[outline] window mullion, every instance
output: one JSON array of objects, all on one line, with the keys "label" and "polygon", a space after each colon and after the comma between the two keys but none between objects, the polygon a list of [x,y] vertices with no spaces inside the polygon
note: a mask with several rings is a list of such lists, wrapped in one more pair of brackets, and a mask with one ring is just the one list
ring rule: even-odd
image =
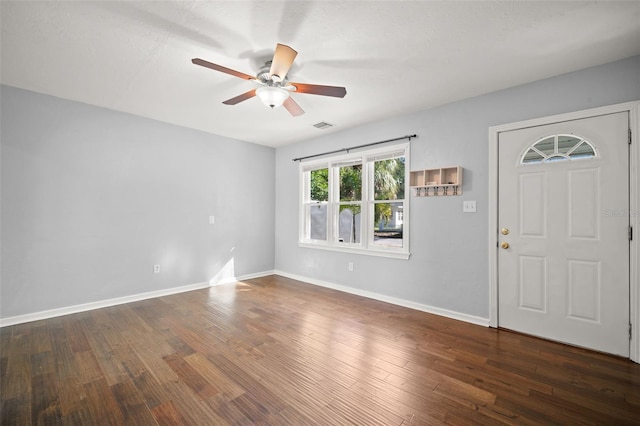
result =
[{"label": "window mullion", "polygon": [[363,165],[365,169],[363,175],[363,183],[362,181],[363,188],[361,224],[361,242],[363,247],[368,248],[371,240],[370,231],[372,229],[371,222],[371,201],[373,197],[373,162],[368,158],[363,158]]},{"label": "window mullion", "polygon": [[329,238],[329,244],[333,245],[337,244],[338,238],[338,226],[339,204],[339,167],[332,163],[330,163],[330,194],[329,207],[330,205],[329,216],[330,231]]}]

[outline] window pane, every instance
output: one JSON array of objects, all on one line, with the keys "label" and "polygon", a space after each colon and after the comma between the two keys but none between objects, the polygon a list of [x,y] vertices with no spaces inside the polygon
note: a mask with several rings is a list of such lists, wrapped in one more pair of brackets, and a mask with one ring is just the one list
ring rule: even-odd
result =
[{"label": "window pane", "polygon": [[310,173],[311,184],[310,191],[310,201],[328,201],[328,168],[323,169],[313,170]]},{"label": "window pane", "polygon": [[553,136],[548,138],[547,138],[535,144],[534,147],[544,154],[548,156],[553,155],[555,151],[555,137]]},{"label": "window pane", "polygon": [[404,203],[400,202],[395,202],[391,203],[374,203],[374,245],[388,247],[403,247],[403,211]]},{"label": "window pane", "polygon": [[405,161],[404,157],[394,158],[374,162],[374,200],[387,200],[404,199]]},{"label": "window pane", "polygon": [[308,222],[305,227],[307,234],[305,237],[312,240],[318,240],[327,241],[327,204],[318,204],[316,205],[308,205],[305,217]]},{"label": "window pane", "polygon": [[558,152],[561,154],[565,154],[581,141],[581,139],[568,135],[558,135]]},{"label": "window pane", "polygon": [[362,163],[339,167],[340,185],[340,201],[361,201],[362,183]]},{"label": "window pane", "polygon": [[594,151],[592,146],[585,142],[584,142],[578,146],[569,156],[573,159],[580,158],[590,158],[595,157],[595,151]]},{"label": "window pane", "polygon": [[361,205],[347,205],[341,204],[340,207],[338,222],[339,222],[338,229],[338,242],[359,244],[361,239],[360,237],[361,209]]},{"label": "window pane", "polygon": [[532,149],[529,149],[529,150],[525,155],[522,161],[524,163],[538,163],[543,161],[544,157],[537,152]]}]

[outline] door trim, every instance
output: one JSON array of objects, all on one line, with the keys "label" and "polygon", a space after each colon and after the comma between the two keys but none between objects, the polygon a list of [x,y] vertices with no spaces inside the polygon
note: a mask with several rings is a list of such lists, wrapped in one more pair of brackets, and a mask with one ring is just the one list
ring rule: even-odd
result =
[{"label": "door trim", "polygon": [[489,282],[490,286],[489,299],[489,327],[498,327],[498,227],[498,138],[500,133],[531,127],[544,125],[608,114],[623,112],[629,112],[632,141],[630,148],[629,158],[630,223],[635,232],[630,245],[630,320],[632,328],[632,333],[630,343],[630,360],[640,364],[640,285],[639,281],[640,225],[640,172],[637,168],[640,164],[640,101],[635,101],[585,110],[539,118],[490,127],[488,140],[489,144],[489,166],[488,175],[489,179],[488,198],[489,236],[488,240],[489,266]]}]

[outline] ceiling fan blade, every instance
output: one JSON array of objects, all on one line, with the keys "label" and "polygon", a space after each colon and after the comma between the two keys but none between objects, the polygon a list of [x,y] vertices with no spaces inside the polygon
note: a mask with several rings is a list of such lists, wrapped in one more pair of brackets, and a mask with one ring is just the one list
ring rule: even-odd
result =
[{"label": "ceiling fan blade", "polygon": [[291,115],[295,117],[304,114],[304,110],[290,97],[289,97],[284,101],[283,105]]},{"label": "ceiling fan blade", "polygon": [[256,80],[256,77],[247,74],[219,65],[209,62],[199,58],[192,59],[192,63],[198,65],[215,70],[221,72],[237,77],[244,79],[251,80]]},{"label": "ceiling fan blade", "polygon": [[304,93],[318,95],[329,96],[343,98],[346,94],[346,88],[342,87],[318,85],[298,83],[288,83],[291,85],[296,86],[296,93]]},{"label": "ceiling fan blade", "polygon": [[294,60],[297,55],[297,51],[286,45],[280,44],[278,43],[274,54],[271,66],[269,73],[272,76],[277,76],[280,81],[284,80]]},{"label": "ceiling fan blade", "polygon": [[227,100],[223,102],[223,104],[230,105],[234,105],[251,98],[255,96],[256,96],[256,90],[258,89],[253,89],[249,91],[235,97]]}]

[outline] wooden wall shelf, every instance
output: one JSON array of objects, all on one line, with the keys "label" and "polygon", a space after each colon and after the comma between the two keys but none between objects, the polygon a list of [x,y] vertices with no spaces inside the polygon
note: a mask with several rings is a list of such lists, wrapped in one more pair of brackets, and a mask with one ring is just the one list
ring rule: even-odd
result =
[{"label": "wooden wall shelf", "polygon": [[463,168],[459,166],[451,167],[419,170],[410,172],[410,186],[414,191],[414,195],[419,197],[426,196],[450,196],[462,194],[462,178]]}]

